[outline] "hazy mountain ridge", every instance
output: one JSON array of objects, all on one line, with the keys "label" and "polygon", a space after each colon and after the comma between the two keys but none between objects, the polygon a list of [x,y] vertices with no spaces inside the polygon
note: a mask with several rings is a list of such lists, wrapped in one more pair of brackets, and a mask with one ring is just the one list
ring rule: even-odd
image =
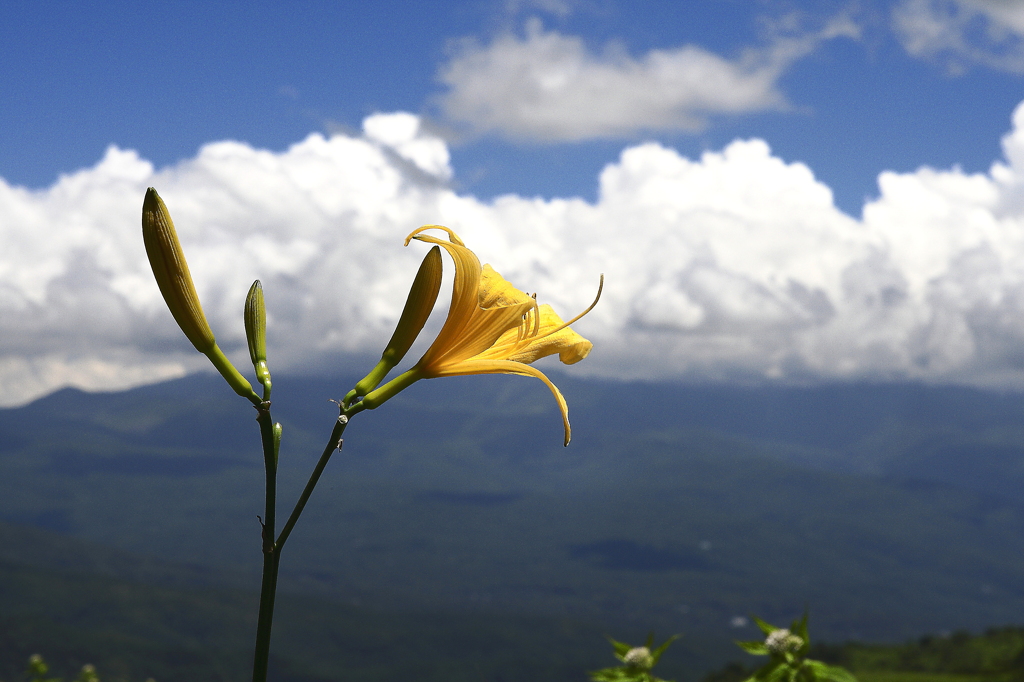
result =
[{"label": "hazy mountain ridge", "polygon": [[[931,631],[1015,623],[1024,608],[1024,509],[1014,496],[1024,455],[1024,398],[1016,395],[918,386],[838,386],[811,388],[672,387],[556,378],[569,400],[575,436],[569,448],[561,448],[561,427],[551,395],[540,384],[506,376],[422,382],[379,409],[356,416],[285,552],[281,589],[384,611],[422,610],[545,615],[638,630],[647,627],[688,634],[690,656],[702,641],[723,641],[754,634],[729,628],[729,619],[752,612],[782,621],[809,604],[819,638],[899,638]],[[68,389],[0,415],[0,518],[43,526],[151,559],[150,573],[106,575],[146,583],[162,561],[190,565],[195,574],[177,585],[228,584],[254,589],[258,577],[262,474],[254,412],[216,377],[198,376],[121,393],[90,394]],[[296,497],[338,412],[332,404],[352,379],[305,379],[275,376],[275,416],[285,424],[281,479],[282,515]]]}]

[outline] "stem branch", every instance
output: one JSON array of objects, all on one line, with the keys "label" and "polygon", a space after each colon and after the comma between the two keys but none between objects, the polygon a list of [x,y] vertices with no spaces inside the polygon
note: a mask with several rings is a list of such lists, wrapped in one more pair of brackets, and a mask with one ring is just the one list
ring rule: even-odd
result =
[{"label": "stem branch", "polygon": [[338,419],[333,429],[329,440],[291,514],[287,520],[275,544],[276,551],[279,553],[290,534],[302,511],[334,451],[340,449],[342,445],[341,437],[348,423],[348,417],[343,413]]},{"label": "stem branch", "polygon": [[302,493],[276,541],[274,541],[275,531],[276,485],[279,439],[279,424],[277,434],[269,410],[269,401],[258,406],[259,413],[258,420],[260,425],[267,476],[266,487],[266,519],[263,525],[263,544],[264,560],[252,682],[266,682],[268,669],[271,631],[281,550],[325,468],[334,451],[341,448],[342,442],[341,438],[349,419],[348,415],[361,411],[362,407],[357,405],[344,410],[335,424],[328,442]]}]

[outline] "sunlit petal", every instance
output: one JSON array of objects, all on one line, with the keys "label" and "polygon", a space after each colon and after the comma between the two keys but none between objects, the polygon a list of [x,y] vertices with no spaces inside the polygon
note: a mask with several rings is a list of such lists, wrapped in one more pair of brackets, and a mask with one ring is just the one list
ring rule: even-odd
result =
[{"label": "sunlit petal", "polygon": [[506,356],[509,360],[529,364],[539,359],[557,353],[561,362],[565,364],[573,364],[587,357],[593,347],[592,343],[568,327],[563,322],[550,306],[546,304],[539,307],[540,316],[539,331],[528,343],[515,344],[515,338],[507,332],[488,353],[499,349],[503,342],[511,341]]},{"label": "sunlit petal", "polygon": [[564,431],[564,446],[569,444],[571,437],[571,429],[569,424],[567,403],[557,386],[541,371],[529,365],[509,360],[474,359],[465,361],[443,371],[439,376],[460,376],[480,374],[513,374],[538,378],[545,383],[555,397],[562,415]]}]

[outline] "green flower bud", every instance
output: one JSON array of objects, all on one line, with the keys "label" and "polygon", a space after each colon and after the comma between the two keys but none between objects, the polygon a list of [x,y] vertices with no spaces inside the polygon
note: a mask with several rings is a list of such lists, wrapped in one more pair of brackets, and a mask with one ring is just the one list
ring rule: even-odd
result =
[{"label": "green flower bud", "polygon": [[156,281],[167,306],[179,326],[196,349],[207,356],[236,393],[257,404],[261,401],[248,382],[235,368],[219,348],[203,311],[169,212],[154,188],[148,188],[144,201],[142,216],[143,237],[147,253]]},{"label": "green flower bud", "polygon": [[271,377],[266,360],[266,318],[264,298],[260,281],[256,280],[249,290],[244,307],[244,320],[246,335],[250,357],[254,367],[258,381],[264,386],[264,400],[269,399],[271,387]]},{"label": "green flower bud", "polygon": [[631,648],[623,657],[623,662],[628,666],[638,668],[644,670],[650,670],[654,664],[654,660],[649,648],[645,646]]},{"label": "green flower bud", "polygon": [[765,646],[771,654],[781,654],[798,650],[804,644],[804,640],[787,629],[776,629],[767,636],[765,640]]},{"label": "green flower bud", "polygon": [[426,255],[417,273],[395,331],[383,352],[381,360],[370,373],[356,384],[355,388],[346,395],[343,404],[347,406],[357,399],[365,396],[375,389],[386,376],[402,359],[408,351],[422,329],[432,310],[440,290],[442,271],[442,261],[439,247],[434,246]]},{"label": "green flower bud", "polygon": [[100,679],[97,674],[95,667],[91,664],[85,664],[82,668],[76,682],[100,682]]},{"label": "green flower bud", "polygon": [[47,673],[49,669],[41,655],[37,654],[32,654],[29,659],[29,667],[27,671],[30,674],[37,677]]},{"label": "green flower bud", "polygon": [[205,354],[215,345],[215,337],[206,319],[196,291],[171,217],[164,203],[154,188],[149,188],[145,197],[142,216],[143,237],[148,257],[157,283],[165,302],[176,322],[197,350]]}]

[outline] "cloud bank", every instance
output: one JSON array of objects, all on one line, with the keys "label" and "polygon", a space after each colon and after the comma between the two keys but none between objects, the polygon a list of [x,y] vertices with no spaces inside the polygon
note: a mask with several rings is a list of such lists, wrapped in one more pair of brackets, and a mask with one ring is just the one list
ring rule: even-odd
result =
[{"label": "cloud bank", "polygon": [[422,130],[415,115],[401,113],[370,116],[360,136],[314,134],[280,154],[229,141],[208,144],[193,158],[159,170],[132,151],[111,147],[101,161],[38,191],[0,184],[0,402],[14,405],[68,383],[89,388],[118,388],[205,368],[163,306],[144,254],[140,231],[141,204],[146,186],[156,186],[172,212],[208,316],[222,346],[247,367],[240,311],[251,280],[262,279],[268,304],[270,356],[273,369],[320,371],[347,354],[379,353],[396,321],[423,248],[401,246],[406,233],[424,223],[443,223],[457,230],[470,247],[514,283],[569,315],[588,305],[602,271],[606,276],[605,297],[576,328],[596,343],[592,355],[572,371],[625,379],[758,381],[917,380],[992,386],[1024,386],[1024,104],[1013,115],[1013,130],[1003,139],[1005,157],[984,174],[924,168],[909,174],[881,173],[879,194],[856,220],[835,208],[830,191],[806,166],[774,157],[764,140],[741,140],[692,160],[656,143],[631,146],[602,171],[596,204],[576,198],[539,199],[508,195],[487,202],[451,190],[447,146]]},{"label": "cloud bank", "polygon": [[487,46],[471,40],[463,42],[451,60],[440,69],[439,80],[449,89],[438,101],[446,118],[480,133],[494,132],[510,138],[543,141],[574,141],[597,138],[630,137],[641,131],[665,130],[695,132],[705,127],[709,115],[738,114],[785,108],[787,100],[777,88],[778,79],[792,63],[808,54],[823,41],[840,36],[857,37],[858,29],[852,22],[840,17],[817,32],[777,37],[764,49],[749,49],[732,61],[693,45],[650,51],[639,59],[628,55],[622,46],[610,43],[600,55],[589,51],[581,38],[544,30],[537,19],[528,22],[525,36],[503,35]]}]

